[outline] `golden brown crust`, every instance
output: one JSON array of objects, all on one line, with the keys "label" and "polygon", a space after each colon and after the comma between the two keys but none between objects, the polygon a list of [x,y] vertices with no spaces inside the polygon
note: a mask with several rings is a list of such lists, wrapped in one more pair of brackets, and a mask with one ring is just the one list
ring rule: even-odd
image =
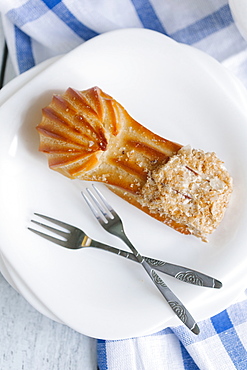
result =
[{"label": "golden brown crust", "polygon": [[137,192],[146,181],[148,171],[167,161],[169,157],[180,149],[181,145],[174,143],[155,134],[135,121],[118,102],[98,88],[94,87],[88,90],[80,92],[70,88],[61,96],[54,96],[50,105],[43,109],[42,121],[37,127],[40,137],[40,146],[39,150],[47,154],[50,167],[70,178],[78,178],[85,180],[103,181],[111,185],[119,186],[124,190]]},{"label": "golden brown crust", "polygon": [[43,109],[42,121],[37,127],[40,137],[40,146],[39,150],[47,154],[50,168],[70,178],[77,178],[83,180],[96,181],[105,183],[113,192],[151,216],[184,234],[192,234],[191,228],[185,222],[181,222],[167,214],[155,210],[144,202],[140,202],[140,195],[152,173],[166,164],[170,158],[178,153],[182,146],[159,136],[149,130],[134,120],[120,104],[110,96],[97,87],[84,91],[79,91],[69,88],[62,96],[54,96],[50,105]]}]

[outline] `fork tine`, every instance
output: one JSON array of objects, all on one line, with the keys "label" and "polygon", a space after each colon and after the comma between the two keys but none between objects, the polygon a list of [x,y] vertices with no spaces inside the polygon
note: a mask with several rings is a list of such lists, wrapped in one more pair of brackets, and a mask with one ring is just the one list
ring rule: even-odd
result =
[{"label": "fork tine", "polygon": [[107,218],[109,218],[109,217],[104,210],[103,210],[98,201],[92,192],[87,188],[86,188],[88,195],[88,197],[83,191],[81,192],[84,199],[92,212],[98,221],[102,226],[106,223],[107,223]]},{"label": "fork tine", "polygon": [[109,216],[111,217],[111,215],[108,211],[108,213],[106,212],[108,209],[105,207],[104,202],[102,205],[101,203],[97,198],[92,192],[91,190],[87,188],[87,191],[90,196],[91,200],[93,201],[95,206],[97,207],[98,211],[101,211],[98,213],[101,213],[106,219],[110,217]]},{"label": "fork tine", "polygon": [[[92,212],[97,219],[101,218],[100,217],[100,215],[98,211],[93,205],[92,203],[87,196],[82,190],[81,193],[85,201]],[[88,190],[87,188],[86,190]]]},{"label": "fork tine", "polygon": [[65,245],[66,242],[62,240],[51,236],[41,232],[32,228],[28,227],[28,231],[29,230],[42,237],[50,241],[63,247],[67,246]]},{"label": "fork tine", "polygon": [[68,230],[71,231],[73,230],[73,226],[70,226],[72,225],[66,223],[50,217],[37,213],[34,213],[35,215],[40,217],[63,228]]},{"label": "fork tine", "polygon": [[115,213],[115,212],[111,205],[110,205],[106,199],[103,195],[93,183],[92,186],[97,194],[101,200],[103,204],[110,213]]},{"label": "fork tine", "polygon": [[31,220],[31,222],[35,223],[35,224],[40,226],[48,230],[65,238],[69,235],[69,232],[67,232],[60,230],[54,228],[48,225],[42,223],[35,220]]}]

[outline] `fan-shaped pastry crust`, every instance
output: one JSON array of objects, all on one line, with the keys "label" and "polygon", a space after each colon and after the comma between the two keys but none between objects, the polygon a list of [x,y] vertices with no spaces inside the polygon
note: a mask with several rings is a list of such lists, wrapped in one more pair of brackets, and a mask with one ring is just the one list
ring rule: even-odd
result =
[{"label": "fan-shaped pastry crust", "polygon": [[[39,150],[47,154],[50,168],[57,171],[70,178],[77,178],[85,180],[104,182],[113,191],[121,197],[150,215],[184,234],[198,234],[182,219],[176,219],[169,213],[156,209],[143,201],[146,197],[142,193],[155,172],[167,163],[169,159],[178,153],[182,145],[167,140],[155,134],[134,120],[118,102],[98,88],[98,86],[85,91],[78,91],[70,88],[61,96],[54,95],[50,105],[43,109],[42,121],[37,127],[40,137],[40,146]],[[202,236],[200,230],[198,235]]]}]

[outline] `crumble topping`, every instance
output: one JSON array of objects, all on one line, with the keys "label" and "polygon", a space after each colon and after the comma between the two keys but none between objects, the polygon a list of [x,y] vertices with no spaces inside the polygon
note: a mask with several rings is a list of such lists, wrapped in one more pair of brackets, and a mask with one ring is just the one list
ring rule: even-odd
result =
[{"label": "crumble topping", "polygon": [[218,159],[215,153],[207,152],[200,150],[193,149],[189,146],[185,146],[169,159],[167,163],[161,166],[149,173],[147,180],[140,193],[139,200],[142,206],[148,207],[152,213],[157,213],[168,216],[178,223],[186,224],[193,235],[200,237],[203,241],[207,241],[206,234],[210,234],[217,228],[223,217],[232,192],[232,179],[224,166],[222,161]]}]

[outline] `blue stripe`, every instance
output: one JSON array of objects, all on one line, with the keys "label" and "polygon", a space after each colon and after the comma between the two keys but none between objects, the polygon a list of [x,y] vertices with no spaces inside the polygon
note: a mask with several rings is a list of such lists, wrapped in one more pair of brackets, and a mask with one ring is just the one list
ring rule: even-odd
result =
[{"label": "blue stripe", "polygon": [[18,8],[10,10],[7,15],[11,22],[20,28],[24,25],[30,22],[34,21],[44,15],[50,8],[64,23],[68,27],[76,34],[85,41],[89,39],[98,35],[99,34],[86,26],[77,19],[63,3],[61,0],[43,0],[39,1],[35,0],[30,0]]},{"label": "blue stripe", "polygon": [[200,370],[192,358],[189,354],[185,347],[180,342],[180,346],[183,360],[184,370]]},{"label": "blue stripe", "polygon": [[89,28],[79,21],[69,10],[61,1],[55,1],[41,0],[48,4],[49,2],[49,6],[55,5],[52,7],[52,11],[72,30],[80,37],[84,40],[86,41],[93,37],[97,36],[99,34],[98,33]]},{"label": "blue stripe", "polygon": [[108,370],[107,359],[106,345],[106,341],[104,340],[98,339],[97,342],[97,352],[98,366],[100,370]]},{"label": "blue stripe", "polygon": [[235,328],[232,328],[226,332],[223,333],[223,332],[219,334],[220,339],[228,354],[236,368],[236,369],[241,370],[246,370],[247,368],[247,352],[242,343],[236,332]]},{"label": "blue stripe", "polygon": [[143,25],[143,27],[149,29],[154,30],[160,32],[164,34],[167,34],[156,13],[150,2],[147,0],[131,0],[136,10],[138,16]]},{"label": "blue stripe", "polygon": [[59,3],[62,1],[60,0],[42,0],[46,5],[49,9],[51,9]]},{"label": "blue stripe", "polygon": [[[50,9],[80,37],[85,40],[87,40],[99,34],[81,23],[60,0],[43,0],[39,1],[35,0],[29,0],[20,7],[10,10],[7,15],[11,22],[20,28],[26,23],[34,21],[46,13]],[[171,34],[168,36],[179,42],[191,45],[196,43],[216,32],[229,26],[233,23],[232,15],[229,6],[225,5],[215,12],[182,29]],[[145,28],[156,30],[164,34],[168,34],[161,23],[152,6],[148,0],[131,0],[142,23]]]},{"label": "blue stripe", "polygon": [[20,28],[25,24],[29,22],[31,22],[39,18],[43,15],[48,11],[47,7],[41,2],[37,2],[37,0],[30,0],[18,8],[11,9],[11,10],[7,12],[7,16],[11,21],[14,24]]},{"label": "blue stripe", "polygon": [[31,38],[17,27],[15,26],[14,31],[15,29],[15,38],[16,50],[18,58],[18,62],[19,72],[21,73],[31,68],[35,65],[35,63],[32,50],[32,45]]},{"label": "blue stripe", "polygon": [[220,313],[216,315],[211,318],[211,321],[215,329],[216,333],[221,333],[233,327],[233,325],[226,310],[225,310]]},{"label": "blue stripe", "polygon": [[179,42],[184,43],[191,45],[196,43],[216,32],[229,26],[234,22],[232,16],[229,6],[225,5],[217,11],[198,21],[170,35],[170,37]]},{"label": "blue stripe", "polygon": [[212,322],[215,329],[218,334],[221,341],[232,362],[238,370],[246,370],[247,366],[247,352],[238,336],[236,331],[230,318],[226,310],[211,318],[211,322]]}]

